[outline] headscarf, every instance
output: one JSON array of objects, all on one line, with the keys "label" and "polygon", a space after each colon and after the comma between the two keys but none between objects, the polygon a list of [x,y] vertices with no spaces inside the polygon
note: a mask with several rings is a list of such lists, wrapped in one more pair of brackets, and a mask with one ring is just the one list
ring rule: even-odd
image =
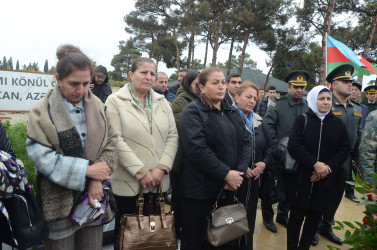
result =
[{"label": "headscarf", "polygon": [[318,96],[324,93],[329,93],[331,96],[331,93],[329,89],[327,87],[323,86],[315,86],[308,94],[307,99],[308,105],[311,110],[317,115],[319,119],[323,120],[328,113],[330,112],[331,108],[326,113],[322,113],[318,111],[317,106],[317,100]]}]

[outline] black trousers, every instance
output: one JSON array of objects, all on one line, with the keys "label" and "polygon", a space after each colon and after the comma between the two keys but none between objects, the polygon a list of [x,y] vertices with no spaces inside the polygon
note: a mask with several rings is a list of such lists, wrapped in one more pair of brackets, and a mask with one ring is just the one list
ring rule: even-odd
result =
[{"label": "black trousers", "polygon": [[346,180],[348,179],[349,173],[349,167],[351,163],[351,157],[349,156],[346,161],[345,161],[341,170],[335,173],[334,184],[331,203],[329,207],[326,211],[324,211],[321,223],[319,225],[319,230],[325,232],[333,231],[331,227],[335,224],[334,219],[335,214],[343,197],[344,189],[345,191]]},{"label": "black trousers", "polygon": [[[310,248],[310,244],[317,230],[317,226],[321,218],[322,213],[309,209],[302,209],[292,206],[291,206],[290,210],[290,214],[288,226],[287,231],[287,250],[306,250]],[[300,235],[301,227],[305,217],[305,221],[302,233],[300,239]]]},{"label": "black trousers", "polygon": [[[351,163],[349,167],[348,181],[353,181],[352,177],[352,173],[355,173],[353,174],[357,175],[357,170],[353,167],[352,160]],[[352,195],[354,195],[354,190],[351,185],[346,183],[345,190],[345,194]]]},{"label": "black trousers", "polygon": [[171,204],[171,210],[174,211],[174,219],[176,235],[177,239],[180,239],[181,227],[181,190],[180,192],[181,187],[180,174],[171,171],[170,173],[170,177],[172,189]]}]

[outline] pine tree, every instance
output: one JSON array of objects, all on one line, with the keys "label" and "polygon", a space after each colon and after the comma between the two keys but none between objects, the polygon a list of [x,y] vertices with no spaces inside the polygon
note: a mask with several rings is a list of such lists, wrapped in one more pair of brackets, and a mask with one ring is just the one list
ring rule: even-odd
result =
[{"label": "pine tree", "polygon": [[46,59],[44,67],[44,73],[48,73],[48,68],[49,70],[48,65],[48,60]]},{"label": "pine tree", "polygon": [[13,61],[11,56],[8,61],[8,66],[7,64],[8,69],[13,70]]},{"label": "pine tree", "polygon": [[20,70],[19,63],[19,61],[17,59],[16,66],[16,70]]},{"label": "pine tree", "polygon": [[3,69],[7,69],[7,61],[5,56],[4,55],[3,60],[2,67]]}]

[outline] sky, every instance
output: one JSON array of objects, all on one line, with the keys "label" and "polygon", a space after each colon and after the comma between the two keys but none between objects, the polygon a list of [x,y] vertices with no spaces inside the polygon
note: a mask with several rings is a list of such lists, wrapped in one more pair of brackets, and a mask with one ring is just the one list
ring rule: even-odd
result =
[{"label": "sky", "polygon": [[[1,4],[0,43],[0,61],[5,55],[8,60],[11,56],[15,67],[17,59],[21,65],[37,62],[42,71],[47,58],[50,67],[56,65],[56,49],[62,44],[72,44],[78,47],[93,60],[110,70],[114,70],[110,64],[112,59],[119,51],[118,46],[120,40],[126,40],[131,36],[125,32],[124,16],[134,9],[134,0],[109,0],[105,1],[71,0],[60,1],[52,0],[24,0],[14,1],[4,0]],[[266,64],[267,55],[256,46],[250,43],[247,50],[253,60],[257,62],[257,68],[267,74],[268,68]],[[228,46],[221,46],[218,52],[218,62],[225,62],[228,57]],[[197,47],[194,58],[204,61],[204,45]],[[158,71],[166,72],[170,76],[176,69],[167,69],[164,64],[160,62]],[[208,62],[211,62],[212,52],[209,48]],[[185,50],[183,56],[188,55]],[[375,80],[375,75],[370,78]]]}]

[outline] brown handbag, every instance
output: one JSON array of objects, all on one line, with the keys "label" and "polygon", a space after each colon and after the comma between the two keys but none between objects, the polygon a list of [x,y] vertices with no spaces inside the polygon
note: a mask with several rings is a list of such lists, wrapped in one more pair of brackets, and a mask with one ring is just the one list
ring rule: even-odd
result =
[{"label": "brown handbag", "polygon": [[249,232],[249,228],[248,224],[247,215],[244,205],[238,202],[237,198],[234,195],[235,204],[223,206],[217,209],[217,204],[220,196],[222,192],[222,189],[208,218],[207,237],[207,241],[212,245],[216,247],[220,246],[238,238],[244,235]]},{"label": "brown handbag", "polygon": [[141,187],[139,197],[136,202],[136,205],[138,209],[138,214],[130,215],[126,214],[121,217],[119,235],[117,244],[120,250],[136,249],[161,250],[177,250],[177,242],[175,234],[174,221],[174,215],[171,213],[165,213],[165,201],[162,194],[162,189],[160,185],[158,187],[158,196],[156,200],[157,210],[155,215],[144,216],[143,213],[144,200],[143,195],[143,190]]}]

